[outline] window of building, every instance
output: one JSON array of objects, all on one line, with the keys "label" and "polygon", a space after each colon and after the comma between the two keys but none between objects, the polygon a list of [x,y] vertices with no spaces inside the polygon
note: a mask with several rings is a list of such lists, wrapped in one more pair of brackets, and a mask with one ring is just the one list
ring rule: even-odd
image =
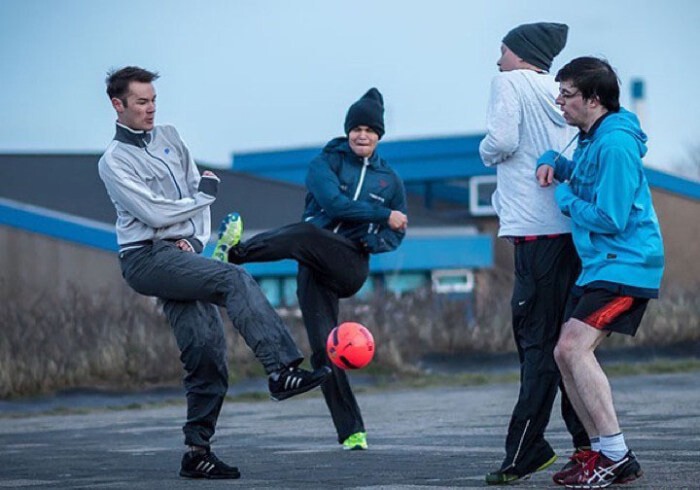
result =
[{"label": "window of building", "polygon": [[432,290],[440,294],[455,293],[471,293],[474,288],[474,275],[472,270],[468,269],[455,269],[453,270],[435,270],[431,272]]},{"label": "window of building", "polygon": [[491,202],[491,198],[496,188],[496,175],[484,175],[470,178],[469,183],[469,210],[472,216],[492,216],[496,214]]},{"label": "window of building", "polygon": [[402,273],[386,274],[384,277],[384,288],[389,291],[399,295],[425,286],[430,283],[426,272],[404,272]]}]

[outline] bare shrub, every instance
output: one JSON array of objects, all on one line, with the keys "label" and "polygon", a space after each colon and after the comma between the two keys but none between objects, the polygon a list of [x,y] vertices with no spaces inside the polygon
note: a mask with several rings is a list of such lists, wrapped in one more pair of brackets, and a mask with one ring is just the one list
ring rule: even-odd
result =
[{"label": "bare shrub", "polygon": [[501,352],[514,349],[509,323],[509,307],[511,283],[508,274],[496,271],[477,273],[474,295],[459,295],[439,294],[426,287],[400,296],[385,292],[378,292],[366,301],[355,299],[344,301],[341,306],[341,321],[353,320],[364,324],[372,330],[377,345],[376,361],[383,366],[405,370],[412,370],[423,355],[430,353]]},{"label": "bare shrub", "polygon": [[[101,386],[130,389],[156,384],[178,384],[183,373],[175,340],[160,307],[154,299],[141,296],[131,291],[126,285],[116,290],[97,293],[74,289],[59,296],[46,291],[40,293],[24,291],[20,286],[0,280],[0,329],[0,398],[43,393],[78,386]],[[376,343],[375,368],[407,372],[415,371],[422,356],[434,353],[502,352],[515,350],[510,323],[511,272],[490,271],[477,273],[474,295],[452,298],[423,289],[399,296],[381,291],[364,300],[355,298],[341,301],[340,321],[355,321],[365,324],[373,333]],[[700,300],[694,292],[667,287],[658,301],[652,301],[636,338],[616,334],[606,341],[606,346],[630,346],[657,345],[700,340]],[[263,375],[263,369],[222,311],[227,330],[230,371],[233,378]],[[299,310],[292,308],[279,311],[303,352],[309,354],[308,342]]]},{"label": "bare shrub", "polygon": [[[160,381],[179,375],[178,352],[168,326],[152,300],[139,296],[125,288],[118,291],[90,294],[73,289],[58,297],[45,292],[31,296],[9,287],[6,282],[0,282],[1,295],[6,299],[0,307],[0,324],[4,333],[0,340],[0,397],[6,397],[19,394],[44,393],[63,388],[87,385],[103,385],[129,387]],[[175,362],[163,362],[169,359]]]}]

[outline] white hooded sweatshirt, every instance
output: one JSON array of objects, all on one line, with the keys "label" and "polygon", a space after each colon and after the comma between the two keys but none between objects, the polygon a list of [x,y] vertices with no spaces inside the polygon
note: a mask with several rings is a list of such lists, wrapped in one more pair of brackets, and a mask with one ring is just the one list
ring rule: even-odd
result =
[{"label": "white hooded sweatshirt", "polygon": [[[570,232],[569,219],[562,215],[554,199],[554,186],[541,188],[536,179],[536,160],[547,150],[563,150],[577,133],[575,128],[568,126],[555,102],[559,87],[552,75],[531,70],[515,70],[500,73],[493,78],[487,115],[487,134],[480,144],[480,155],[486,167],[496,165],[497,175],[497,188],[492,197],[492,203],[500,220],[499,237],[517,237],[566,233]],[[572,146],[562,155],[570,157],[573,150]]]}]

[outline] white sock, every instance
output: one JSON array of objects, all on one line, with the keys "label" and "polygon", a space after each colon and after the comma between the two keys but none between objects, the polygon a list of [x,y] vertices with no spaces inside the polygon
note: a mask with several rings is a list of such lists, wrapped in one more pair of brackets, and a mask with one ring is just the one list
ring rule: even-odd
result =
[{"label": "white sock", "polygon": [[600,452],[601,448],[600,436],[595,436],[597,437],[591,437],[590,440],[591,446],[591,450],[596,452]]},{"label": "white sock", "polygon": [[625,442],[622,432],[608,436],[600,436],[600,443],[601,453],[613,461],[619,461],[628,453],[628,448]]}]

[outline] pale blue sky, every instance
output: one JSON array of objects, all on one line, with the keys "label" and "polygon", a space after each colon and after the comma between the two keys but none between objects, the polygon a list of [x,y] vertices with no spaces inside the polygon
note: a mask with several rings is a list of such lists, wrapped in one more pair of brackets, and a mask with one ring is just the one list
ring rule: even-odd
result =
[{"label": "pale blue sky", "polygon": [[374,2],[324,0],[215,1],[149,0],[0,0],[0,151],[103,151],[113,135],[113,111],[104,92],[104,75],[109,68],[133,64],[159,71],[157,123],[175,123],[198,160],[228,166],[232,152],[318,145],[341,133],[346,108],[372,85],[384,93],[387,110],[387,140],[483,132],[490,79],[495,73],[501,38],[517,24],[539,21],[565,22],[570,26],[568,45],[553,65],[553,72],[575,56],[588,55],[606,56],[618,71],[623,84],[623,105],[629,105],[629,83],[634,76],[645,79],[647,96],[643,125],[650,137],[648,164],[665,169],[686,159],[690,148],[700,140],[700,97],[696,94],[700,71],[696,58],[700,41],[700,3],[695,0],[592,0],[580,2],[543,1],[378,0]]}]

